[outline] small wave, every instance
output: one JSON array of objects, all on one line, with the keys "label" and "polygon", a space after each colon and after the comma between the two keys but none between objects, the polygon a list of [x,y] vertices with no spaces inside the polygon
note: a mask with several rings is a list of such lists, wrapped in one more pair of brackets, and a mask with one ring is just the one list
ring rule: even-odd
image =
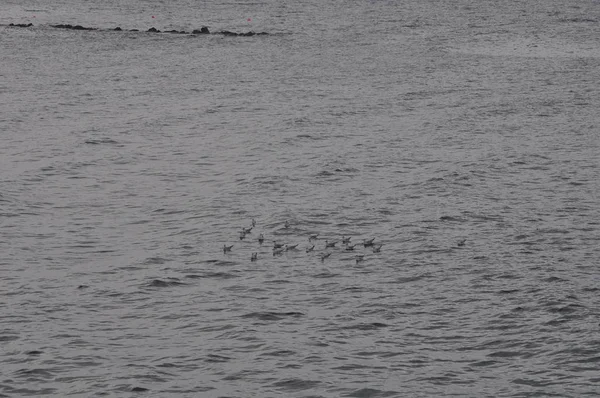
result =
[{"label": "small wave", "polygon": [[99,145],[100,144],[118,144],[118,142],[109,138],[102,138],[100,139],[89,139],[84,141],[85,144]]},{"label": "small wave", "polygon": [[320,137],[313,136],[309,134],[300,134],[295,137],[299,139],[304,139],[317,140],[321,140],[324,138]]},{"label": "small wave", "polygon": [[520,291],[520,289],[506,289],[498,291],[498,294],[511,294],[516,293]]},{"label": "small wave", "polygon": [[33,369],[21,369],[15,372],[17,376],[35,376],[46,379],[50,379],[55,377],[54,373],[46,369],[39,368],[35,368]]},{"label": "small wave", "polygon": [[395,391],[385,391],[376,389],[366,388],[360,389],[344,395],[346,397],[365,398],[374,398],[385,397],[400,396],[399,392]]},{"label": "small wave", "polygon": [[348,326],[347,326],[342,329],[355,330],[374,330],[382,328],[388,327],[388,325],[383,323],[375,322],[371,323],[361,323],[356,325]]},{"label": "small wave", "polygon": [[316,177],[327,177],[335,175],[333,172],[325,170],[322,171],[316,174]]},{"label": "small wave", "polygon": [[169,260],[159,257],[151,257],[149,258],[148,258],[141,263],[144,265],[159,265],[164,264],[169,261]]},{"label": "small wave", "polygon": [[331,369],[342,370],[353,370],[366,369],[370,369],[371,367],[370,365],[352,364],[347,364],[335,367],[334,367]]},{"label": "small wave", "polygon": [[414,282],[418,281],[422,279],[428,275],[416,275],[418,276],[405,277],[401,277],[385,283],[398,284],[400,284]]},{"label": "small wave", "polygon": [[291,350],[276,350],[278,351],[274,351],[261,354],[261,356],[266,356],[283,357],[292,355],[296,354],[296,352]]},{"label": "small wave", "polygon": [[331,278],[339,276],[340,274],[325,272],[321,272],[321,273],[313,275],[311,276],[314,278]]},{"label": "small wave", "polygon": [[596,292],[600,291],[600,288],[596,287],[588,287],[581,289],[586,292]]},{"label": "small wave", "polygon": [[286,284],[293,283],[289,280],[281,279],[277,279],[275,280],[271,280],[263,282],[265,284],[275,284],[277,285],[282,284]]},{"label": "small wave", "polygon": [[451,216],[441,216],[440,219],[440,221],[457,222],[464,222],[465,220],[463,218]]},{"label": "small wave", "polygon": [[296,378],[288,379],[276,382],[271,385],[284,390],[291,391],[299,391],[308,389],[316,387],[321,383],[320,381],[306,380]]},{"label": "small wave", "polygon": [[470,364],[470,366],[477,367],[483,367],[492,366],[498,364],[498,361],[490,360],[481,360],[483,361],[478,361],[474,363]]},{"label": "small wave", "polygon": [[225,272],[206,272],[202,274],[193,274],[185,275],[185,278],[194,279],[214,278],[217,279],[226,279],[237,278],[238,276],[234,274]]},{"label": "small wave", "polygon": [[492,358],[496,357],[501,358],[512,358],[517,357],[523,354],[521,351],[497,351],[489,354],[488,353],[488,357],[492,357]]},{"label": "small wave", "polygon": [[297,318],[304,316],[304,314],[299,312],[253,312],[248,314],[240,316],[243,318],[247,318],[268,321],[278,321],[284,319],[288,317]]},{"label": "small wave", "polygon": [[542,280],[542,281],[547,282],[565,282],[568,280],[559,277],[553,276],[543,279]]},{"label": "small wave", "polygon": [[176,368],[181,366],[171,363],[166,362],[164,363],[155,366],[165,368]]},{"label": "small wave", "polygon": [[553,307],[548,310],[552,313],[565,314],[571,314],[579,311],[586,308],[584,306],[577,304],[569,304],[565,306]]},{"label": "small wave", "polygon": [[243,380],[247,379],[254,376],[271,372],[266,370],[261,370],[253,369],[251,370],[247,370],[236,372],[232,374],[225,376],[222,380],[228,381]]},{"label": "small wave", "polygon": [[595,356],[591,357],[582,359],[575,359],[567,361],[565,362],[568,363],[581,363],[579,364],[586,363],[600,363],[600,356]]},{"label": "small wave", "polygon": [[560,22],[567,23],[596,23],[599,21],[597,20],[592,18],[580,17],[577,17],[573,18],[563,18],[559,19]]},{"label": "small wave", "polygon": [[230,361],[232,358],[215,354],[209,354],[205,360],[205,362],[212,363],[222,363]]},{"label": "small wave", "polygon": [[169,287],[186,285],[186,284],[177,280],[165,280],[155,279],[147,285],[150,287]]}]

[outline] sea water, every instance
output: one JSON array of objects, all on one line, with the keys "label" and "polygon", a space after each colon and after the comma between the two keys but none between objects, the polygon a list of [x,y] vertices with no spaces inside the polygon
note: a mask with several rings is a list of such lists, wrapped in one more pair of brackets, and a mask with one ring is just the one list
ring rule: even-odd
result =
[{"label": "sea water", "polygon": [[[109,0],[104,2],[5,0],[0,20],[0,396],[303,397],[467,397],[596,396],[600,393],[599,208],[600,3],[596,1],[357,1],[219,1]],[[147,33],[149,29],[189,31],[207,26],[213,35]],[[223,31],[269,33],[263,36],[231,37],[217,33]],[[299,247],[273,255],[273,241]],[[62,23],[98,29],[81,31],[51,27]],[[362,242],[372,238],[382,246],[378,254]],[[349,236],[356,248],[348,251],[340,240]],[[25,29],[10,25],[34,23]]]}]

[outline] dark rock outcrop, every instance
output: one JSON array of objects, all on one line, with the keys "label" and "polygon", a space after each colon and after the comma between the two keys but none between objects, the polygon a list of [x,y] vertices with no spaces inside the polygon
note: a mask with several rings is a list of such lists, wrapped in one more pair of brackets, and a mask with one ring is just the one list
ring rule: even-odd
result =
[{"label": "dark rock outcrop", "polygon": [[11,23],[10,25],[9,23],[9,26],[16,27],[30,27],[34,25],[32,23],[26,24],[15,24]]},{"label": "dark rock outcrop", "polygon": [[210,34],[210,32],[208,28],[207,27],[203,27],[199,30],[194,30],[193,29],[192,34]]},{"label": "dark rock outcrop", "polygon": [[223,31],[217,32],[218,34],[222,34],[225,36],[241,36],[250,37],[256,35],[266,35],[269,33],[265,32],[258,32],[258,33],[251,31],[247,32],[243,32],[239,33],[225,30]]},{"label": "dark rock outcrop", "polygon": [[96,28],[86,27],[84,27],[80,25],[60,24],[58,25],[51,25],[52,27],[57,28],[65,29],[78,30],[84,30],[88,31],[93,30],[97,30]]}]

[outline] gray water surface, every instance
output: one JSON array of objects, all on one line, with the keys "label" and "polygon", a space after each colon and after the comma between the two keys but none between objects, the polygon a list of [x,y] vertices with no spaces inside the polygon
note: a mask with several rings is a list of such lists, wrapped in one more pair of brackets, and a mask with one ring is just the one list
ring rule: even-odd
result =
[{"label": "gray water surface", "polygon": [[[467,397],[596,396],[600,394],[599,222],[600,3],[592,1],[369,1],[291,2],[111,0],[96,4],[75,1],[7,0],[0,18],[0,355],[0,396],[305,397]],[[181,35],[143,32],[151,27],[191,31],[203,25],[212,31],[269,32],[266,36]],[[349,235],[356,249],[325,248],[325,241],[338,241]],[[79,24],[100,30],[78,31],[52,28],[56,24]],[[273,240],[299,248],[273,256]],[[383,245],[379,254],[361,243],[370,238]],[[238,233],[254,219],[257,226],[241,241]],[[31,23],[35,26],[15,29],[10,23]],[[112,31],[117,26],[142,32]]]}]

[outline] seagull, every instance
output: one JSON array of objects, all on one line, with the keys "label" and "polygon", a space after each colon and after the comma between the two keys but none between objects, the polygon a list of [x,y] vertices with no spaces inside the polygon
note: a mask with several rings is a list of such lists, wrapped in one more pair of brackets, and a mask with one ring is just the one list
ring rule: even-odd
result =
[{"label": "seagull", "polygon": [[233,246],[234,245],[226,246],[228,245],[224,245],[223,248],[223,252],[226,253],[231,251]]},{"label": "seagull", "polygon": [[286,245],[285,249],[286,251],[293,250],[297,250],[297,248],[298,244],[294,244],[296,245]]},{"label": "seagull", "polygon": [[247,234],[252,232],[250,231],[254,228],[252,227],[246,228],[242,227],[242,228],[243,233]]},{"label": "seagull", "polygon": [[461,247],[465,246],[466,240],[467,239],[463,239],[459,241],[458,240],[457,246]]},{"label": "seagull", "polygon": [[326,239],[325,243],[325,245],[326,243],[325,248],[331,247],[335,247],[335,246],[337,242],[337,241],[332,242],[328,242]]},{"label": "seagull", "polygon": [[290,227],[290,225],[289,221],[286,220],[285,225],[284,223],[284,228],[286,228],[286,229]]},{"label": "seagull", "polygon": [[245,239],[246,235],[247,234],[243,231],[241,231],[239,235],[240,240],[241,240]]},{"label": "seagull", "polygon": [[253,252],[251,255],[251,261],[253,262],[257,260],[257,254],[258,254],[257,252]]},{"label": "seagull", "polygon": [[306,248],[306,251],[307,253],[313,251],[315,247],[315,245],[311,245],[313,246]]},{"label": "seagull", "polygon": [[371,246],[373,246],[375,238],[371,238],[373,239],[368,239],[370,240],[363,239],[363,243],[364,247]]},{"label": "seagull", "polygon": [[274,250],[275,249],[283,248],[284,244],[282,243],[278,243],[275,241],[273,241],[274,246]]},{"label": "seagull", "polygon": [[358,244],[351,245],[347,244],[345,249],[349,251],[353,251],[355,247]]},{"label": "seagull", "polygon": [[273,256],[280,255],[284,252],[284,248],[280,247],[278,248],[274,248],[273,251]]},{"label": "seagull", "polygon": [[342,243],[345,244],[349,244],[351,239],[351,237],[347,237],[347,238],[343,236],[342,239]]},{"label": "seagull", "polygon": [[256,223],[256,221],[253,217],[251,221],[252,227],[255,227]]},{"label": "seagull", "polygon": [[320,234],[313,234],[315,235],[310,235],[308,239],[309,241],[309,242],[313,240],[317,240],[318,239],[318,235]]},{"label": "seagull", "polygon": [[364,255],[357,255],[355,256],[356,262],[357,263],[358,263],[364,260]]},{"label": "seagull", "polygon": [[261,244],[261,246],[264,241],[264,235],[261,233],[258,238],[259,245],[260,244]]},{"label": "seagull", "polygon": [[380,245],[373,246],[373,253],[379,253],[381,251],[382,245],[383,244],[378,244]]},{"label": "seagull", "polygon": [[321,261],[323,261],[330,256],[331,256],[332,253],[330,252],[328,253],[323,253],[320,255]]}]

